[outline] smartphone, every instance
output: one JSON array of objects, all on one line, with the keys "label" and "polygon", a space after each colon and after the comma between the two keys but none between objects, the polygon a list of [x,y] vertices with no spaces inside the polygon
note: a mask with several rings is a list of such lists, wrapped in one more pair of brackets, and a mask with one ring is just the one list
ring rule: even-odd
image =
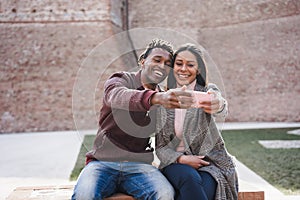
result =
[{"label": "smartphone", "polygon": [[194,101],[195,103],[191,106],[197,108],[201,108],[201,102],[207,101],[211,101],[213,96],[211,96],[213,95],[206,92],[194,91],[193,93]]}]

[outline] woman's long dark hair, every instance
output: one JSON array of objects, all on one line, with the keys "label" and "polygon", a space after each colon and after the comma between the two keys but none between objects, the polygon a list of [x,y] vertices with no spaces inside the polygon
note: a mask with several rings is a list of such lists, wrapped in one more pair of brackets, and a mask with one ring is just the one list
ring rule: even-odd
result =
[{"label": "woman's long dark hair", "polygon": [[168,90],[169,89],[175,88],[177,87],[176,82],[176,80],[173,73],[174,73],[173,70],[175,62],[175,60],[178,54],[183,51],[188,51],[195,55],[197,61],[199,74],[196,75],[197,83],[198,84],[204,87],[206,86],[207,82],[207,69],[202,58],[202,53],[200,49],[198,48],[193,44],[188,43],[179,47],[179,48],[174,54],[172,61],[172,67],[168,76],[167,83]]}]

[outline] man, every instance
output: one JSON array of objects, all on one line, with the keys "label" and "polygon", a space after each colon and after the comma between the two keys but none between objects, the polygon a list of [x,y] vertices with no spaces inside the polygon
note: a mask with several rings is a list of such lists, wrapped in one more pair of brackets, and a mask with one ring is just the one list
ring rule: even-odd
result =
[{"label": "man", "polygon": [[153,158],[153,150],[151,146],[150,137],[155,131],[155,126],[156,122],[155,115],[155,105],[161,105],[167,108],[189,108],[193,102],[191,93],[180,90],[170,90],[166,92],[162,92],[158,84],[164,80],[168,74],[170,69],[173,50],[172,46],[167,42],[159,39],[155,39],[149,44],[139,60],[141,68],[137,73],[122,72],[113,74],[106,82],[104,88],[103,105],[100,112],[99,129],[94,142],[93,150],[87,153],[87,164],[82,171],[76,184],[72,198],[78,200],[101,199],[112,195],[117,192],[127,193],[137,199],[170,200],[174,198],[174,192],[172,187],[167,180],[158,169],[151,165]]}]

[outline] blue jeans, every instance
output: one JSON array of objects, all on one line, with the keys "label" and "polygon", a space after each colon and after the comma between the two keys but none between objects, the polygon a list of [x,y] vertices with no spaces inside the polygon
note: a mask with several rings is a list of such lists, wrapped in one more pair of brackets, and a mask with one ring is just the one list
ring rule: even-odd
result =
[{"label": "blue jeans", "polygon": [[112,195],[117,192],[125,193],[132,196],[138,200],[174,200],[174,190],[172,186],[158,169],[151,165],[137,162],[118,162],[96,161],[91,161],[82,171],[79,177],[72,196],[72,200],[101,200]]},{"label": "blue jeans", "polygon": [[176,200],[212,200],[214,199],[217,183],[213,177],[209,173],[197,170],[188,165],[182,164],[171,164],[163,169],[163,173],[174,187],[176,194]]}]

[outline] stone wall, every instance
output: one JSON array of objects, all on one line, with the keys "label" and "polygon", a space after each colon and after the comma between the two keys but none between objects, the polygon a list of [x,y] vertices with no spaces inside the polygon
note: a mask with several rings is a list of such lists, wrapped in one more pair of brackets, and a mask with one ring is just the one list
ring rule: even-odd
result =
[{"label": "stone wall", "polygon": [[[101,65],[101,59],[106,59],[106,55],[98,55],[89,66],[90,73],[97,73],[101,67],[105,69],[95,84],[87,73],[84,78],[93,85],[95,96],[94,103],[84,104],[88,95],[84,89],[78,93],[82,98],[72,99],[74,85],[82,64],[94,48],[115,34],[127,28],[162,27],[175,30],[196,40],[206,48],[217,65],[225,86],[224,91],[229,102],[230,114],[226,121],[300,121],[300,86],[299,82],[300,72],[300,2],[296,0],[262,0],[256,1],[246,0],[240,1],[230,0],[224,1],[200,0],[173,1],[134,0],[72,1],[61,0],[55,1],[15,1],[1,0],[0,7],[0,133],[12,132],[87,129],[95,128],[99,109],[103,82],[112,72],[125,69],[126,71],[136,64],[132,54],[118,58],[108,66]],[[128,21],[126,14],[126,6],[128,6]],[[117,41],[114,48],[120,48]]]}]

